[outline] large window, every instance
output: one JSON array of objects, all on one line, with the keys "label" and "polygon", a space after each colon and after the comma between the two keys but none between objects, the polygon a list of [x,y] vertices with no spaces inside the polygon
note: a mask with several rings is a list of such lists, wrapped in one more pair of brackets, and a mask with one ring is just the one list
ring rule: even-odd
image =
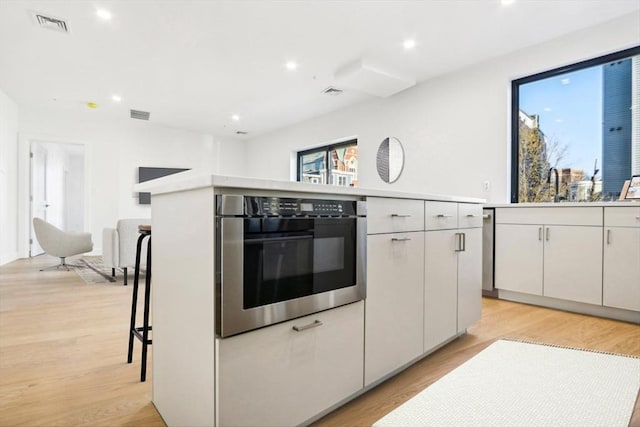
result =
[{"label": "large window", "polygon": [[516,80],[512,82],[512,169],[511,202],[592,201],[617,199],[625,181],[640,173],[640,46],[613,54]]},{"label": "large window", "polygon": [[351,187],[357,187],[358,152],[357,147],[357,140],[351,140],[346,142],[326,146],[304,151],[298,153],[298,181],[302,182]]}]

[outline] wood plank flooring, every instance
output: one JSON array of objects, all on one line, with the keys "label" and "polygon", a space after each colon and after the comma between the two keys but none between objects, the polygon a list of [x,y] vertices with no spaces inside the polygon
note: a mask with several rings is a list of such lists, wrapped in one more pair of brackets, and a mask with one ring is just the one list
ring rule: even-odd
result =
[{"label": "wood plank flooring", "polygon": [[[164,426],[163,422],[151,402],[151,371],[149,367],[146,384],[139,382],[140,366],[140,344],[136,340],[133,365],[126,364],[127,331],[131,299],[131,286],[124,287],[120,284],[86,285],[74,272],[54,271],[39,272],[39,268],[57,263],[55,259],[46,255],[27,260],[20,260],[0,267],[0,426]],[[640,356],[640,326],[632,324],[486,298],[483,302],[483,319],[462,337],[393,378],[316,422],[316,426],[365,426],[369,425],[501,337],[507,337]],[[637,402],[631,425],[640,427],[640,403]]]}]

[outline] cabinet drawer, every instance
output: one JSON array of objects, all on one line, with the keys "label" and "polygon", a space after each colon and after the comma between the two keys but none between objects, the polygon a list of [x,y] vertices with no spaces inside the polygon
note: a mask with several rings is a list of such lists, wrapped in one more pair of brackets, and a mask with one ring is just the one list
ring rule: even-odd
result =
[{"label": "cabinet drawer", "polygon": [[478,204],[458,203],[458,228],[479,228],[483,227],[482,209],[482,205]]},{"label": "cabinet drawer", "polygon": [[385,198],[377,198],[367,198],[367,234],[374,234],[396,232],[421,231],[424,229],[424,202],[420,200]]},{"label": "cabinet drawer", "polygon": [[496,224],[533,224],[556,225],[571,225],[602,226],[603,222],[603,209],[600,207],[552,207],[531,207],[495,208]]},{"label": "cabinet drawer", "polygon": [[[218,368],[216,373],[218,382],[218,406],[219,426],[272,426],[299,425],[331,406],[345,399],[363,387],[364,302],[361,301],[308,316],[224,339],[218,339]],[[313,324],[320,321],[319,326],[297,331],[292,327],[302,327]]]},{"label": "cabinet drawer", "polygon": [[450,202],[445,202],[425,201],[425,229],[430,230],[453,229],[458,227],[458,203]]},{"label": "cabinet drawer", "polygon": [[620,227],[636,227],[640,228],[640,206],[636,207],[604,207],[604,223],[606,227],[611,227],[615,226]]}]

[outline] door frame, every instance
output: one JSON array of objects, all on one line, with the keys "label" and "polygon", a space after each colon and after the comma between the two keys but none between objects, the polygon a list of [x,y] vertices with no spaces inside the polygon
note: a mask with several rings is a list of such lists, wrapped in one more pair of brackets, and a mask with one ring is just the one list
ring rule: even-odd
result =
[{"label": "door frame", "polygon": [[29,258],[30,254],[31,210],[31,163],[30,159],[31,145],[32,141],[59,143],[62,144],[78,144],[84,146],[84,198],[85,202],[84,211],[84,227],[86,232],[92,229],[91,215],[92,197],[91,189],[92,177],[92,146],[84,141],[75,140],[71,138],[67,138],[39,133],[28,132],[26,133],[20,132],[18,139],[18,256],[21,258]]}]

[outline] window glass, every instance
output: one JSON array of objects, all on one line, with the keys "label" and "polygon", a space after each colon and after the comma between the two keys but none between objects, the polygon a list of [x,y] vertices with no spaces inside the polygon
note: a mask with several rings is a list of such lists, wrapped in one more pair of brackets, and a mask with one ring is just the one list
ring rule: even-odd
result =
[{"label": "window glass", "polygon": [[357,147],[357,141],[355,140],[343,143],[331,145],[298,153],[298,181],[302,182],[351,187],[357,187],[358,152]]},{"label": "window glass", "polygon": [[585,201],[612,200],[618,198],[625,181],[640,173],[640,48],[634,48],[626,51],[556,70],[513,81],[513,119],[512,202]]}]

